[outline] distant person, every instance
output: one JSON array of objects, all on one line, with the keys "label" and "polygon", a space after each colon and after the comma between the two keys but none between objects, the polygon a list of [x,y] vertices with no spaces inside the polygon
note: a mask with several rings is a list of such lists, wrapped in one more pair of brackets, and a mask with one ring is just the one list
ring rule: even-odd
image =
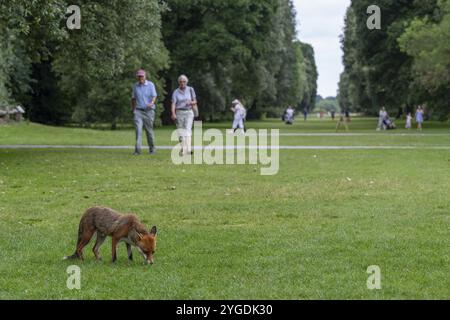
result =
[{"label": "distant person", "polygon": [[308,110],[306,107],[303,111],[304,119],[304,121],[307,121],[308,115]]},{"label": "distant person", "polygon": [[345,112],[345,116],[347,123],[350,123],[351,121],[350,113],[348,109],[346,109]]},{"label": "distant person", "polygon": [[233,133],[235,133],[239,127],[245,134],[246,130],[245,126],[246,114],[246,110],[242,103],[237,99],[232,102],[233,106],[230,110],[234,112],[234,119],[232,127]]},{"label": "distant person", "polygon": [[382,107],[379,112],[379,118],[378,122],[377,131],[383,130],[387,129],[384,126],[384,122],[385,120],[388,116],[388,114],[385,108],[386,107]]},{"label": "distant person", "polygon": [[335,119],[336,112],[333,110],[332,112],[331,110],[331,116],[333,122]]},{"label": "distant person", "polygon": [[132,111],[134,115],[134,122],[136,133],[136,143],[134,155],[140,155],[141,153],[143,128],[145,129],[150,154],[155,154],[155,143],[153,127],[155,118],[156,108],[155,104],[157,96],[155,85],[146,79],[146,72],[143,70],[138,70],[136,74],[138,81],[133,87],[132,94]]},{"label": "distant person", "polygon": [[403,108],[401,107],[399,107],[398,112],[396,118],[396,120],[402,119],[401,118],[403,115]]},{"label": "distant person", "polygon": [[194,119],[194,115],[193,106],[197,104],[197,100],[195,91],[193,87],[188,86],[189,80],[185,75],[181,75],[178,80],[179,88],[174,91],[172,95],[171,117],[174,122],[175,120],[178,131],[179,138],[182,148],[180,154],[183,155],[188,155],[192,154],[192,130]]},{"label": "distant person", "polygon": [[423,127],[424,117],[424,111],[422,107],[420,105],[417,109],[416,113],[415,118],[417,125],[417,129],[420,131],[422,131]]},{"label": "distant person", "polygon": [[383,121],[383,126],[385,129],[386,130],[392,130],[396,129],[396,127],[395,123],[391,120],[389,116],[386,116],[384,120]]},{"label": "distant person", "polygon": [[412,125],[412,121],[413,117],[412,117],[411,113],[408,113],[406,119],[406,124],[405,128],[407,129],[411,129]]},{"label": "distant person", "polygon": [[290,106],[286,109],[285,114],[285,122],[287,125],[291,125],[293,124],[295,111],[293,108],[293,107]]},{"label": "distant person", "polygon": [[336,131],[337,133],[341,126],[344,126],[347,133],[349,131],[348,122],[347,118],[345,114],[345,112],[341,112],[340,115],[339,121],[337,122]]},{"label": "distant person", "polygon": [[422,108],[423,117],[424,121],[429,121],[430,119],[430,115],[426,110],[426,105],[423,105]]}]

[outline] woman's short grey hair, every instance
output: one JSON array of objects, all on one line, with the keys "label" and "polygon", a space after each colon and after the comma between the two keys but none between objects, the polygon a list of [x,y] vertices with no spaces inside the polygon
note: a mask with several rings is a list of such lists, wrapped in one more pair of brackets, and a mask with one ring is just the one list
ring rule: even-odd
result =
[{"label": "woman's short grey hair", "polygon": [[186,77],[188,76],[182,75],[178,78],[178,82],[185,80],[187,84],[189,81],[190,80]]}]

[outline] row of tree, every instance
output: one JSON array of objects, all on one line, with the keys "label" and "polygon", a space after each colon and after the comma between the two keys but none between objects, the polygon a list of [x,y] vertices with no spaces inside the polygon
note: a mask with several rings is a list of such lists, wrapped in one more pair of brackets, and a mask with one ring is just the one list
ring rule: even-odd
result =
[{"label": "row of tree", "polygon": [[316,105],[315,110],[321,112],[332,112],[336,113],[341,111],[338,99],[335,97],[328,97],[324,98],[320,95],[318,95],[316,99]]},{"label": "row of tree", "polygon": [[[288,104],[303,108],[312,109],[315,103],[317,75],[313,47],[296,40],[296,22],[295,11],[291,0],[241,0],[237,1],[219,0],[188,1],[174,0],[94,0],[90,1],[38,0],[5,0],[0,3],[0,106],[19,103],[25,106],[31,121],[55,124],[77,123],[84,124],[99,122],[111,123],[115,127],[117,123],[129,121],[131,88],[136,70],[142,68],[147,70],[159,93],[159,111],[168,110],[171,92],[176,88],[178,75],[186,74],[197,91],[202,115],[207,120],[218,120],[227,117],[231,101],[237,97],[242,99],[249,109],[249,117],[260,117],[266,114],[277,114]],[[78,5],[81,9],[81,30],[69,30],[65,24],[70,15],[66,11],[69,5]],[[168,113],[164,112],[162,118],[168,120]]]},{"label": "row of tree", "polygon": [[[403,108],[412,111],[417,105],[425,105],[428,111],[437,118],[446,119],[450,113],[450,41],[448,41],[450,33],[450,0],[396,0],[353,0],[347,12],[344,34],[342,38],[345,70],[341,76],[339,88],[339,99],[342,109],[348,109],[370,113],[376,113],[381,106],[393,109]],[[367,23],[368,19],[367,8],[375,3],[381,10],[381,29],[369,29]]]}]

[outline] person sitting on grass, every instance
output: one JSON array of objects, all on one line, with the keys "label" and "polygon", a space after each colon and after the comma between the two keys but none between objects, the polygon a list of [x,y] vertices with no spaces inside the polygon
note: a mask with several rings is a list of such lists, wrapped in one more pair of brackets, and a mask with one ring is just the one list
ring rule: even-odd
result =
[{"label": "person sitting on grass", "polygon": [[295,111],[294,110],[290,105],[285,112],[285,116],[284,119],[286,124],[288,125],[292,125],[294,120],[294,115]]}]

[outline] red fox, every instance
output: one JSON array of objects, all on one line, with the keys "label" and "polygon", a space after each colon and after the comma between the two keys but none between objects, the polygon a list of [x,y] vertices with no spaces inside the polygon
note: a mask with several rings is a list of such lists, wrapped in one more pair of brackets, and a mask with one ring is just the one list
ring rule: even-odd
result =
[{"label": "red fox", "polygon": [[112,262],[116,262],[117,258],[116,250],[119,242],[125,241],[129,260],[133,259],[131,246],[135,245],[147,264],[153,264],[153,257],[156,247],[156,239],[157,229],[154,225],[149,232],[141,222],[133,214],[122,215],[112,209],[103,207],[94,207],[87,210],[80,220],[77,245],[75,253],[71,256],[66,257],[63,259],[79,259],[84,260],[83,253],[83,248],[88,244],[95,233],[97,233],[97,237],[96,242],[93,248],[93,252],[97,260],[101,260],[99,253],[99,249],[108,235],[112,237]]}]

